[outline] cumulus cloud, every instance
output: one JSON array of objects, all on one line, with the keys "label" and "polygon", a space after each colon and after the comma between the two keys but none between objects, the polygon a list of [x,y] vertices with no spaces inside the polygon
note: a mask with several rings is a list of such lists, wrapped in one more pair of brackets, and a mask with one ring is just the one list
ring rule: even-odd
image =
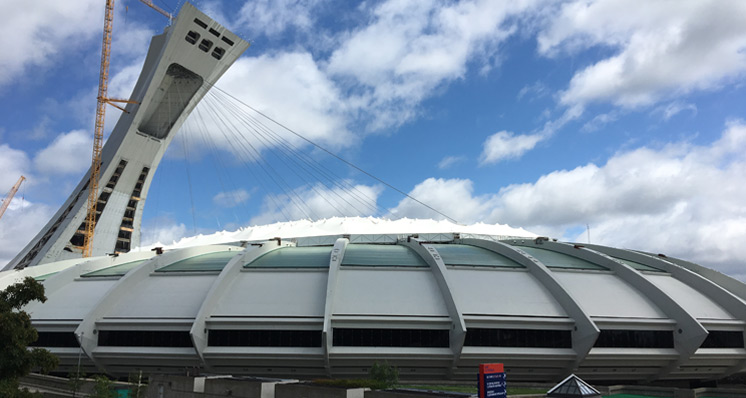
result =
[{"label": "cumulus cloud", "polygon": [[238,19],[235,25],[244,25],[253,32],[260,33],[269,36],[277,35],[290,28],[297,28],[303,30],[310,29],[314,21],[313,11],[323,0],[260,0],[256,1],[247,1],[243,6],[239,12]]},{"label": "cumulus cloud", "polygon": [[267,224],[279,221],[285,221],[301,219],[319,219],[340,216],[366,216],[377,213],[377,199],[383,189],[379,186],[352,185],[349,181],[345,183],[350,187],[337,187],[329,188],[319,184],[297,188],[292,192],[286,194],[269,196],[264,200],[262,212],[250,220],[250,224],[256,225]]},{"label": "cumulus cloud", "polygon": [[480,159],[480,164],[485,164],[496,163],[505,160],[518,158],[528,151],[534,148],[538,143],[546,138],[546,135],[536,134],[521,134],[517,135],[512,132],[504,131],[500,131],[487,138],[483,145],[483,150]]},{"label": "cumulus cloud", "polygon": [[24,68],[49,65],[51,60],[61,52],[77,49],[80,43],[100,34],[103,9],[101,2],[94,0],[81,0],[72,2],[29,1],[25,2],[9,1],[0,2],[0,15],[2,19],[0,26],[0,46],[3,50],[3,55],[0,59],[0,87],[8,84],[24,72]]},{"label": "cumulus cloud", "polygon": [[11,148],[8,144],[0,144],[0,172],[0,195],[4,195],[16,182],[21,175],[29,176],[30,161],[26,153],[23,151]]},{"label": "cumulus cloud", "polygon": [[17,195],[11,202],[0,223],[0,264],[0,270],[17,255],[20,251],[41,229],[49,220],[52,216],[55,210],[46,205],[22,200]]},{"label": "cumulus cloud", "polygon": [[609,102],[626,107],[634,107],[652,104],[667,96],[716,87],[746,71],[746,26],[741,18],[746,12],[746,3],[737,1],[656,1],[601,0],[597,1],[574,1],[560,5],[558,14],[538,36],[538,49],[541,54],[555,56],[563,52],[575,52],[595,47],[611,49],[614,54],[575,73],[566,89],[561,95],[561,104],[574,104],[598,101]]},{"label": "cumulus cloud", "polygon": [[440,85],[463,77],[470,61],[479,60],[481,66],[489,65],[496,52],[497,46],[514,32],[514,28],[505,22],[507,18],[520,12],[530,6],[533,2],[512,3],[476,0],[459,2],[444,6],[438,1],[386,1],[373,9],[372,23],[353,32],[330,57],[327,70],[332,75],[355,83],[352,87],[361,106],[370,110],[368,128],[372,130],[399,125],[416,116],[416,106]]},{"label": "cumulus cloud", "polygon": [[[341,93],[335,85],[318,67],[311,54],[306,52],[293,52],[240,58],[217,83],[233,96],[275,120],[279,121],[308,139],[334,149],[347,146],[354,142],[346,126],[346,104]],[[275,145],[269,143],[266,133],[268,129],[275,131],[284,142],[300,145],[303,141],[273,123],[238,104],[218,91],[205,98],[195,111],[202,124],[191,123],[184,132],[196,136],[205,130],[219,147],[232,151],[241,150],[236,144],[236,133],[257,135],[250,145],[258,152],[264,147]]]},{"label": "cumulus cloud", "polygon": [[466,179],[443,179],[429,178],[417,185],[408,195],[433,208],[432,210],[409,198],[405,198],[394,208],[390,210],[390,217],[395,218],[407,217],[412,218],[425,218],[444,219],[443,215],[436,213],[433,209],[444,214],[453,220],[463,223],[471,223],[484,220],[488,213],[494,199],[490,196],[473,196],[473,181]]},{"label": "cumulus cloud", "polygon": [[144,247],[163,244],[172,244],[190,234],[192,230],[188,231],[186,227],[183,223],[176,223],[172,221],[166,220],[167,222],[157,225],[150,226],[142,229],[141,242],[141,246]]},{"label": "cumulus cloud", "polygon": [[213,203],[219,206],[224,207],[234,207],[239,205],[247,201],[251,196],[249,192],[243,189],[236,190],[224,192],[220,192],[212,198]]},{"label": "cumulus cloud", "polygon": [[34,158],[34,164],[37,170],[42,173],[56,175],[73,174],[77,175],[89,168],[91,163],[91,154],[93,143],[92,134],[82,130],[74,130],[68,133],[64,133],[55,138],[52,143],[45,148],[38,152]]},{"label": "cumulus cloud", "polygon": [[[746,122],[739,121],[729,123],[719,139],[708,145],[697,146],[687,142],[672,143],[659,148],[642,147],[616,154],[601,166],[592,163],[569,170],[560,170],[545,175],[532,183],[510,185],[495,193],[474,195],[471,181],[428,179],[418,185],[410,194],[462,222],[484,221],[492,223],[496,222],[523,227],[533,232],[570,240],[585,241],[585,224],[591,224],[593,243],[665,253],[699,262],[746,280],[742,260],[746,255],[746,210],[742,204],[746,194],[746,185],[732,183],[742,180],[746,172]],[[433,216],[404,198],[393,211],[398,217]]]}]

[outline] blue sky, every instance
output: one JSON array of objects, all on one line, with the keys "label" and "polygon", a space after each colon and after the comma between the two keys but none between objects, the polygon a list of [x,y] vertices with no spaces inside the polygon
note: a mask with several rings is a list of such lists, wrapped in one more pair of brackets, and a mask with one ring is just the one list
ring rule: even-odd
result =
[{"label": "blue sky", "polygon": [[[592,242],[681,256],[745,280],[746,236],[746,87],[746,2],[737,1],[564,1],[528,0],[511,2],[400,0],[353,2],[324,0],[197,1],[197,6],[253,44],[219,82],[218,87],[333,152],[462,223],[502,223],[566,240],[586,241],[589,224]],[[29,178],[0,223],[0,264],[9,260],[49,219],[89,167],[103,16],[103,0],[35,1],[0,3],[0,190],[4,195],[21,174]],[[143,244],[303,216],[318,218],[340,215],[340,211],[319,200],[330,188],[293,180],[292,192],[309,206],[301,213],[282,197],[290,191],[261,186],[253,176],[259,169],[213,128],[201,131],[191,119],[171,146],[154,179],[144,213]],[[137,78],[150,37],[163,29],[166,19],[135,0],[117,1],[109,95],[127,97]],[[299,147],[367,195],[378,211],[341,210],[347,215],[398,217],[440,217],[371,179],[294,140]],[[180,6],[176,0],[157,0],[156,4],[171,11]],[[118,111],[108,108],[107,129],[113,128]]]}]

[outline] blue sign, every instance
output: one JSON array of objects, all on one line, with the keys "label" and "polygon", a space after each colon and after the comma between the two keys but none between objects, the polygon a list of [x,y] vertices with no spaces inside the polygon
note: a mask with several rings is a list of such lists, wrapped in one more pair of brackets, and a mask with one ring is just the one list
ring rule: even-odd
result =
[{"label": "blue sign", "polygon": [[506,375],[502,364],[480,364],[479,370],[478,389],[478,398],[504,398],[507,396],[506,385]]}]

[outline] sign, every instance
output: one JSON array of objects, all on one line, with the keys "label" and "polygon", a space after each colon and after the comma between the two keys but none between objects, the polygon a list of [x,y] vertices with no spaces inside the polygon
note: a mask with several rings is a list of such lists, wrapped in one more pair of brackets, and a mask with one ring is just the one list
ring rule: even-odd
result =
[{"label": "sign", "polygon": [[478,389],[478,398],[504,398],[507,396],[506,387],[506,377],[503,364],[499,363],[495,364],[479,364]]}]

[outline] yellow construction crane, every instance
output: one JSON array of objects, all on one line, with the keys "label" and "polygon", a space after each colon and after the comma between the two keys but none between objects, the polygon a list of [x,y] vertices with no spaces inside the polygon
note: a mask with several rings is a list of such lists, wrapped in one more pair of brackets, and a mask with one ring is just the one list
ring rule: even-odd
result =
[{"label": "yellow construction crane", "polygon": [[[106,103],[124,111],[126,110],[115,103],[137,103],[134,101],[108,98],[107,94],[108,84],[108,74],[110,59],[114,10],[114,0],[107,0],[105,13],[99,82],[97,101],[92,161],[89,183],[88,210],[86,218],[83,251],[83,257],[91,257],[95,226],[97,221],[98,185],[100,175],[101,157],[103,138]],[[171,15],[158,7],[148,0],[141,0],[142,2],[168,18],[170,23],[172,19]]]},{"label": "yellow construction crane", "polygon": [[25,179],[26,178],[22,175],[17,182],[16,182],[7,195],[0,206],[0,219],[4,213],[7,209],[12,199],[17,192],[20,186]]}]

